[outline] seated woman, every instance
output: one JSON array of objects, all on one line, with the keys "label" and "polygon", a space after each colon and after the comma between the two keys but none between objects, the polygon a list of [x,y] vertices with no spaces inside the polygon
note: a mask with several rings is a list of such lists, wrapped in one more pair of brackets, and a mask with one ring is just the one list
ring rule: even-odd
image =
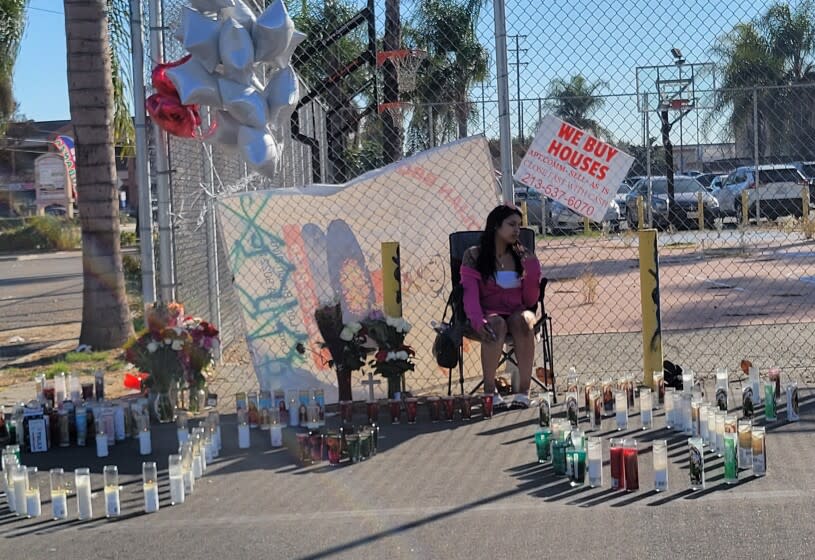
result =
[{"label": "seated woman", "polygon": [[[495,393],[495,375],[508,332],[512,336],[520,375],[520,385],[515,390],[511,408],[528,408],[530,404],[528,396],[534,357],[534,334],[535,314],[532,310],[538,301],[540,288],[541,266],[534,253],[530,253],[519,241],[522,216],[519,209],[503,204],[491,211],[487,218],[485,229],[481,237],[480,245],[469,248],[464,254],[461,269],[464,309],[471,326],[480,338],[484,386],[485,393]],[[496,392],[493,403],[496,409],[506,408],[507,402]]]}]

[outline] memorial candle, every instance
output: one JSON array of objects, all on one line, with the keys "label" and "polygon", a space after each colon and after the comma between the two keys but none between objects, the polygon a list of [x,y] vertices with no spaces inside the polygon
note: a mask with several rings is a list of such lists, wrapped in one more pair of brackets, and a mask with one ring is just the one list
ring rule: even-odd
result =
[{"label": "memorial candle", "polygon": [[27,486],[25,495],[26,499],[27,518],[36,518],[41,516],[41,502],[38,478],[38,467],[27,467]]},{"label": "memorial candle", "polygon": [[181,446],[182,474],[184,485],[185,495],[189,495],[193,493],[195,482],[194,474],[192,470],[193,458],[193,447],[191,442],[186,442]]},{"label": "memorial candle", "polygon": [[106,517],[111,518],[120,516],[121,512],[120,499],[120,491],[119,487],[118,468],[114,465],[109,465],[104,467],[103,471],[104,487],[104,496],[106,508]]},{"label": "memorial candle", "polygon": [[738,464],[740,469],[747,469],[752,468],[752,421],[748,418],[746,419],[739,419],[737,424],[738,434]]},{"label": "memorial candle", "polygon": [[179,411],[176,418],[176,422],[177,438],[179,446],[183,445],[189,438],[188,423],[188,416],[187,412],[183,411]]},{"label": "memorial candle", "polygon": [[157,470],[155,462],[144,462],[142,466],[144,500],[145,508],[145,513],[153,513],[159,510],[159,495]]},{"label": "memorial candle", "polygon": [[[441,415],[441,402],[439,396],[432,396],[427,399],[427,402],[430,414],[430,418],[432,423],[436,423],[440,421]],[[369,415],[369,419],[368,422],[370,423],[376,420],[376,417]]]},{"label": "memorial candle", "polygon": [[78,468],[74,470],[75,478],[75,485],[78,519],[84,521],[93,518],[91,484],[90,472],[88,468]]},{"label": "memorial candle", "polygon": [[666,428],[671,429],[674,427],[675,422],[674,418],[673,399],[673,395],[676,390],[672,387],[666,387],[665,391],[664,404],[664,409]]},{"label": "memorial candle", "polygon": [[149,418],[146,414],[138,417],[137,419],[137,423],[139,427],[139,445],[140,455],[150,455],[152,452],[152,446],[150,424]]},{"label": "memorial candle", "polygon": [[17,516],[27,516],[27,509],[26,494],[28,486],[28,469],[23,465],[16,465],[12,473],[12,480],[14,492],[15,504],[15,512]]},{"label": "memorial candle", "polygon": [[54,377],[55,401],[55,408],[61,408],[65,399],[66,399],[67,395],[66,376],[65,372],[61,372]]},{"label": "memorial candle", "polygon": [[724,482],[727,484],[735,484],[738,480],[738,444],[736,434],[726,433],[724,440]]},{"label": "memorial candle", "polygon": [[798,383],[791,383],[786,386],[786,413],[788,422],[796,422],[800,420],[799,412]]},{"label": "memorial candle", "polygon": [[715,395],[716,405],[721,411],[728,412],[728,405],[729,383],[727,370],[720,368],[716,370],[716,384]]},{"label": "memorial candle", "polygon": [[537,457],[539,463],[543,463],[549,460],[551,456],[552,430],[549,428],[541,428],[535,433],[535,438]]},{"label": "memorial candle", "polygon": [[444,417],[446,422],[452,422],[454,418],[455,402],[455,398],[450,395],[446,395],[442,397],[444,413]]},{"label": "memorial candle", "polygon": [[636,440],[626,440],[623,449],[624,459],[625,488],[627,492],[635,491],[639,489],[638,464],[638,446]]},{"label": "memorial candle", "polygon": [[203,443],[200,432],[199,433],[198,428],[194,428],[191,436],[191,440],[193,445],[193,473],[196,479],[198,479],[202,477],[204,473],[204,460],[202,447]]},{"label": "memorial candle", "polygon": [[706,403],[702,403],[699,407],[698,415],[699,417],[698,423],[699,425],[699,436],[702,437],[704,443],[709,444],[710,440],[709,436],[708,423],[708,417],[709,405]]},{"label": "memorial candle", "polygon": [[615,413],[617,430],[620,431],[628,428],[628,400],[626,392],[622,390],[618,390],[614,392]]},{"label": "memorial candle", "polygon": [[654,440],[652,449],[654,476],[654,488],[656,492],[668,491],[668,465],[667,440]]},{"label": "memorial candle", "polygon": [[9,452],[6,447],[3,451],[3,477],[4,487],[8,508],[12,513],[16,513],[16,497],[14,491],[14,480],[13,475],[19,463],[15,455]]},{"label": "memorial candle", "polygon": [[587,443],[587,452],[588,470],[589,484],[592,488],[597,487],[602,487],[603,477],[602,442],[602,438],[590,438]]},{"label": "memorial candle", "polygon": [[[220,414],[216,411],[209,411],[208,417],[214,428],[215,440],[217,448],[219,452],[222,450],[222,438],[220,420]],[[279,408],[275,407],[279,425],[282,421],[280,418],[280,413]]]},{"label": "memorial candle", "polygon": [[541,397],[539,405],[539,425],[541,428],[550,427],[551,423],[551,409],[553,394],[552,392],[546,392]]},{"label": "memorial candle", "polygon": [[715,413],[716,433],[716,450],[718,458],[723,456],[724,448],[725,421],[727,413],[718,409]]},{"label": "memorial candle", "polygon": [[764,404],[765,420],[768,422],[773,422],[777,420],[776,404],[775,389],[775,385],[773,381],[766,381],[764,384]]},{"label": "memorial candle", "polygon": [[690,486],[692,490],[699,490],[705,488],[704,455],[702,438],[688,438],[689,462],[689,472]]},{"label": "memorial candle", "polygon": [[52,516],[52,520],[62,520],[67,519],[68,515],[67,506],[67,492],[64,471],[62,468],[55,468],[50,470],[50,486],[51,494]]},{"label": "memorial candle", "polygon": [[271,412],[270,445],[274,448],[278,448],[283,446],[282,428],[279,409],[275,408]]},{"label": "memorial candle", "polygon": [[610,460],[611,482],[611,490],[618,490],[623,488],[625,483],[624,476],[625,476],[624,465],[624,456],[623,439],[611,438],[610,443]]},{"label": "memorial candle", "polygon": [[401,400],[393,398],[389,402],[389,410],[392,424],[400,424],[401,408]]},{"label": "memorial candle", "polygon": [[[250,429],[248,423],[247,411],[243,409],[238,409],[237,413],[238,427],[238,447],[241,449],[246,449],[250,447]],[[290,426],[291,424],[291,413],[290,416]]]},{"label": "memorial candle", "polygon": [[171,505],[177,505],[185,502],[185,490],[183,476],[182,459],[181,455],[173,454],[168,456],[168,473],[170,485],[170,495]]},{"label": "memorial candle", "polygon": [[664,381],[664,373],[661,371],[653,371],[653,385],[656,396],[655,401],[656,408],[659,408],[663,406],[665,402],[665,391],[666,389]]},{"label": "memorial candle", "polygon": [[693,397],[692,393],[683,392],[681,396],[682,405],[681,409],[682,411],[682,421],[683,433],[686,435],[694,436],[694,427],[692,421],[692,407]]},{"label": "memorial candle", "polygon": [[594,431],[601,429],[603,409],[602,396],[601,391],[593,390],[590,396],[591,405],[590,410],[590,429]]},{"label": "memorial candle", "polygon": [[693,399],[691,403],[691,435],[694,437],[700,437],[701,435],[700,412],[700,408],[702,404],[701,400]]},{"label": "memorial candle", "polygon": [[640,391],[640,413],[642,428],[644,430],[651,429],[653,425],[652,410],[653,406],[651,389],[647,388],[642,388]]},{"label": "memorial candle", "polygon": [[711,452],[716,452],[717,447],[716,444],[716,413],[718,409],[715,404],[710,404],[707,409],[707,425],[708,441]]},{"label": "memorial candle", "polygon": [[752,432],[752,468],[754,476],[760,477],[766,475],[766,444],[765,439],[766,429],[763,427],[753,427]]}]

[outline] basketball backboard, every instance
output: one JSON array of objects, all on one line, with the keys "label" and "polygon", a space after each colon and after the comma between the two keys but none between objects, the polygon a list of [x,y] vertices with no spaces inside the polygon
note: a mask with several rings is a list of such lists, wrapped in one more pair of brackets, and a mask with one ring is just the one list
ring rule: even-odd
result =
[{"label": "basketball backboard", "polygon": [[711,63],[685,63],[668,65],[637,67],[636,72],[638,111],[643,112],[650,112],[666,110],[685,111],[692,109],[710,109],[714,107],[716,87],[715,65]]}]

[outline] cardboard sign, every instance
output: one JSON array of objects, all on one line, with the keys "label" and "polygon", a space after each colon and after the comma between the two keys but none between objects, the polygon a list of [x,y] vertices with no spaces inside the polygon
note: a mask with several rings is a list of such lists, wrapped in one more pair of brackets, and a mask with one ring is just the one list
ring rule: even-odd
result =
[{"label": "cardboard sign", "polygon": [[535,138],[514,175],[516,181],[540,191],[542,195],[559,202],[575,212],[598,222],[602,221],[610,203],[633,162],[634,158],[598,138],[551,115],[547,115],[542,121]]}]

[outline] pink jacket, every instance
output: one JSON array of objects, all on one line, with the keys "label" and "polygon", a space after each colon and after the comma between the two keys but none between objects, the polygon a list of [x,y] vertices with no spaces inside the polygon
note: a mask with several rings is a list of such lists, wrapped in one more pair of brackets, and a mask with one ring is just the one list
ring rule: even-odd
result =
[{"label": "pink jacket", "polygon": [[523,277],[519,288],[506,289],[499,286],[494,279],[489,279],[485,284],[480,273],[474,268],[464,265],[460,268],[464,310],[473,328],[479,330],[481,325],[485,323],[485,317],[492,315],[508,315],[531,308],[538,302],[540,291],[541,265],[537,258],[532,257],[523,260]]}]

